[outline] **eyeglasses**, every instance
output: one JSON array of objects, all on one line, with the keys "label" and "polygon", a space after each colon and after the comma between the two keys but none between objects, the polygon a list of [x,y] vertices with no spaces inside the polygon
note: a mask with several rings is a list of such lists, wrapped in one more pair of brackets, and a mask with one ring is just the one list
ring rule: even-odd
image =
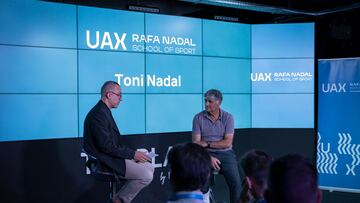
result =
[{"label": "eyeglasses", "polygon": [[122,93],[119,94],[112,91],[109,91],[109,92],[114,94],[121,98],[122,97]]}]

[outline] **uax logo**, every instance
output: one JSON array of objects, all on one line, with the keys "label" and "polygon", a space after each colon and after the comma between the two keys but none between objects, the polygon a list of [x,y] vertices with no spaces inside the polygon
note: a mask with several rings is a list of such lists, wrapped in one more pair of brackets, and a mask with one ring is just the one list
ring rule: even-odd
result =
[{"label": "uax logo", "polygon": [[106,47],[107,47],[112,50],[116,50],[119,49],[120,44],[123,50],[127,50],[127,48],[124,42],[126,37],[127,33],[122,33],[121,38],[117,32],[113,32],[111,35],[110,32],[106,32],[100,33],[100,31],[96,31],[95,33],[95,40],[90,40],[94,38],[91,38],[91,32],[88,30],[86,30],[86,43],[88,47],[92,49],[96,49],[98,48],[103,49]]},{"label": "uax logo", "polygon": [[251,80],[255,82],[256,81],[272,81],[271,77],[272,75],[272,73],[251,73]]},{"label": "uax logo", "polygon": [[327,93],[345,93],[346,91],[346,83],[322,83],[321,88],[322,92]]}]

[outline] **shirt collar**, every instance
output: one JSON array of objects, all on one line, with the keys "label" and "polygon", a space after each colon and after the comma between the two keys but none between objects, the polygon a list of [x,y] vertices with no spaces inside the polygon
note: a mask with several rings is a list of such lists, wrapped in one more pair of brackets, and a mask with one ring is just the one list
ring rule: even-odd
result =
[{"label": "shirt collar", "polygon": [[199,191],[191,191],[187,192],[183,191],[179,191],[181,192],[176,192],[174,196],[170,199],[173,201],[179,200],[182,199],[195,199],[200,200],[202,201],[204,197],[203,198],[203,194]]},{"label": "shirt collar", "polygon": [[[219,110],[219,116],[218,120],[222,120],[223,118],[223,111],[220,107]],[[205,110],[204,111],[204,116],[209,119],[211,120],[210,117],[209,113]]]}]

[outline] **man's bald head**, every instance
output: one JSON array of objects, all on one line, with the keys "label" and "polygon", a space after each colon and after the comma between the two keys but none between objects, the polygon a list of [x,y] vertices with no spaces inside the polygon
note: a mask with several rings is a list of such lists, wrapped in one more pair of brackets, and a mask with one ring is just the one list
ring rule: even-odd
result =
[{"label": "man's bald head", "polygon": [[120,86],[119,85],[117,82],[111,81],[106,81],[101,88],[101,98],[104,98],[106,95],[106,93],[111,92],[115,89],[116,86]]}]

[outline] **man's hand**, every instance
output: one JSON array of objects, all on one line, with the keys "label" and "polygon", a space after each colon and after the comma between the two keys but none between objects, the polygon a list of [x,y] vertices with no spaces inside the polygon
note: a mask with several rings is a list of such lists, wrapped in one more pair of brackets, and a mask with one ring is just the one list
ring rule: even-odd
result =
[{"label": "man's hand", "polygon": [[208,146],[207,142],[203,141],[199,141],[198,144],[203,147],[206,148]]},{"label": "man's hand", "polygon": [[220,170],[220,166],[221,164],[220,160],[212,156],[211,155],[211,160],[212,168],[216,170]]},{"label": "man's hand", "polygon": [[143,163],[151,160],[149,156],[144,152],[138,151],[136,151],[134,157],[134,159],[135,161]]}]

